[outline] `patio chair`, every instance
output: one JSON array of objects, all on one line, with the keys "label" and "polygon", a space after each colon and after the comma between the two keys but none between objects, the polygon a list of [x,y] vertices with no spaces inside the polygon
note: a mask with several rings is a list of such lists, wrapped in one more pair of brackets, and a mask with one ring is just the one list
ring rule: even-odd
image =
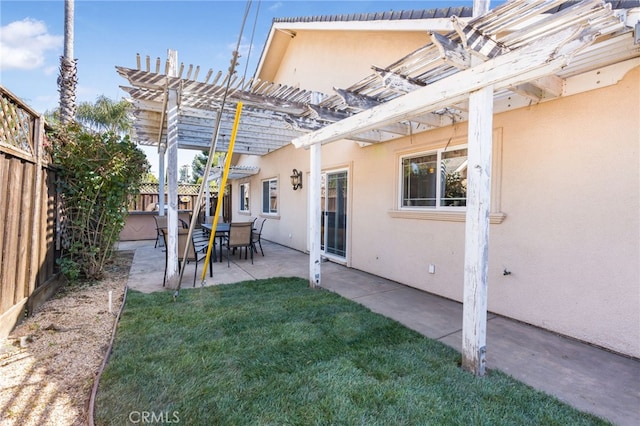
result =
[{"label": "patio chair", "polygon": [[167,217],[165,216],[161,216],[156,215],[154,218],[156,225],[157,237],[154,246],[155,249],[157,246],[159,241],[164,241],[163,237],[162,230],[167,228]]},{"label": "patio chair", "polygon": [[242,254],[242,248],[245,248],[245,260],[247,257],[249,251],[251,254],[251,262],[253,265],[252,227],[253,223],[251,222],[231,222],[228,235],[225,242],[227,249],[228,268],[230,265],[230,251],[237,248],[240,249],[240,258]]},{"label": "patio chair", "polygon": [[254,224],[252,234],[252,250],[257,254],[256,243],[260,248],[262,256],[265,256],[261,245],[261,233],[265,222],[266,222],[267,218],[263,218],[258,226],[257,224],[258,220],[257,217],[254,221]]},{"label": "patio chair", "polygon": [[[178,228],[178,251],[177,255],[178,259],[178,264],[179,270],[182,266],[182,262],[195,262],[195,267],[193,285],[195,288],[198,267],[198,263],[206,258],[206,254],[208,243],[208,238],[206,238],[200,230],[194,231],[185,257],[185,248],[188,236],[188,229]],[[168,253],[165,257],[165,269],[163,283],[163,288],[166,284],[166,275],[168,263]],[[167,240],[166,229],[162,229],[162,234],[166,248]],[[210,257],[209,264],[210,262],[209,268],[210,276],[212,276],[212,262]]]}]

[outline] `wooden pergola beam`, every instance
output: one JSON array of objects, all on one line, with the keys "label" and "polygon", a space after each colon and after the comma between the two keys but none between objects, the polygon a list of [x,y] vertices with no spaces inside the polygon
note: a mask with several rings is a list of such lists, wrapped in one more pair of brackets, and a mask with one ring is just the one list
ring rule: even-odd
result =
[{"label": "wooden pergola beam", "polygon": [[395,92],[404,94],[425,86],[425,84],[417,80],[389,71],[373,66],[372,68],[386,89],[391,90]]},{"label": "wooden pergola beam", "polygon": [[445,62],[460,69],[467,69],[471,67],[471,56],[468,51],[463,45],[459,44],[444,36],[437,33],[429,33],[432,42],[437,48]]},{"label": "wooden pergola beam", "polygon": [[595,36],[591,34],[581,35],[576,33],[576,28],[568,28],[543,38],[538,42],[504,54],[407,94],[323,128],[315,132],[295,138],[292,142],[296,147],[308,147],[317,143],[328,143],[347,138],[352,134],[374,129],[392,123],[410,119],[414,116],[439,109],[466,100],[471,92],[493,85],[495,90],[511,87],[552,74],[565,66],[573,55],[593,41]]},{"label": "wooden pergola beam", "polygon": [[348,106],[357,109],[363,110],[372,108],[383,103],[377,99],[370,96],[355,93],[351,91],[343,89],[334,88],[334,90],[344,101]]}]

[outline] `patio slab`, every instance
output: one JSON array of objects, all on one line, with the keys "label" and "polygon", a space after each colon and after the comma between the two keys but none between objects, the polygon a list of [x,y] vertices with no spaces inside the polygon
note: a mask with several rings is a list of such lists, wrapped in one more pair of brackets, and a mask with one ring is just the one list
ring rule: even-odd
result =
[{"label": "patio slab", "polygon": [[[487,368],[500,370],[537,389],[552,395],[582,411],[590,412],[620,426],[640,426],[640,360],[626,357],[522,323],[488,313],[487,330]],[[460,350],[462,339],[462,304],[360,271],[329,262],[322,262],[322,287],[355,301],[424,335]],[[207,274],[205,285],[225,284],[254,279],[295,276],[309,278],[309,258],[307,254],[263,240],[265,256],[256,255],[253,262],[233,256],[228,268],[226,262],[213,264],[213,279]],[[162,282],[165,255],[161,248],[153,249],[154,239],[140,242],[119,242],[118,250],[136,250],[127,287],[144,292],[163,291]],[[193,280],[193,267],[189,264],[183,278],[183,288],[191,288]]]}]

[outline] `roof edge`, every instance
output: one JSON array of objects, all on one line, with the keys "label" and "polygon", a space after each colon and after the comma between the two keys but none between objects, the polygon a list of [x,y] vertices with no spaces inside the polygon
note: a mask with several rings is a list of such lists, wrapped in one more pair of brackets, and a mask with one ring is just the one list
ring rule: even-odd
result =
[{"label": "roof edge", "polygon": [[321,15],[301,17],[290,17],[274,18],[272,23],[329,22],[373,21],[419,20],[428,19],[449,18],[454,15],[458,17],[472,17],[472,7],[461,6],[459,7],[454,7],[430,9],[408,10],[362,13],[358,13],[331,15]]}]

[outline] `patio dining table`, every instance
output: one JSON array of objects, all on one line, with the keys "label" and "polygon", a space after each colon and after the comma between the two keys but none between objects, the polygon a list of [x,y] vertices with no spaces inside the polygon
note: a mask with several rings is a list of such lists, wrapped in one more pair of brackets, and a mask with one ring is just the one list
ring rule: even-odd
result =
[{"label": "patio dining table", "polygon": [[[222,222],[217,224],[215,234],[215,238],[218,238],[220,242],[220,251],[219,262],[222,262],[222,249],[224,238],[228,235],[230,227],[230,223],[226,223]],[[204,223],[200,226],[206,230],[210,233],[212,232],[213,224],[208,223]],[[214,256],[214,260],[217,261],[215,254],[215,247],[213,252]]]}]

